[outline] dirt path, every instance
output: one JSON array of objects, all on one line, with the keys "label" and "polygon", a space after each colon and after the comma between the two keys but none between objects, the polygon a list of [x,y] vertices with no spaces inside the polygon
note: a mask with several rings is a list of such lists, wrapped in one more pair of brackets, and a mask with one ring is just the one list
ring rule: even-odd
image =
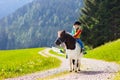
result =
[{"label": "dirt path", "polygon": [[[53,80],[113,80],[113,78],[115,75],[115,74],[119,69],[119,65],[116,65],[118,64],[102,61],[101,60],[87,59],[83,58],[82,61],[82,63],[83,67],[82,67],[80,72],[79,73],[75,73],[73,72],[68,75],[67,75],[63,77],[63,76],[52,79]],[[60,67],[58,68],[45,71],[36,73],[30,74],[23,76],[15,78],[10,78],[5,80],[35,80],[39,78],[42,78],[52,75],[69,70],[69,67],[68,60],[64,58],[50,54],[49,53],[50,48],[48,48],[46,49],[41,52],[38,53],[41,54],[41,55],[46,57],[51,56],[56,57],[62,61],[62,63]]]},{"label": "dirt path", "polygon": [[102,61],[101,60],[87,59],[83,58],[82,60],[82,64],[83,66],[80,72],[78,73],[72,73],[66,76],[62,77],[55,78],[52,80],[113,80],[116,72],[118,72],[118,71],[120,68],[120,66],[114,63]]}]

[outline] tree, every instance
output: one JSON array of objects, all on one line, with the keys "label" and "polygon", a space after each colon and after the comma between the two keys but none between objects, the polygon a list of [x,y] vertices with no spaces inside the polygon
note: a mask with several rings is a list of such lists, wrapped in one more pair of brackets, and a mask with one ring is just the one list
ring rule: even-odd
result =
[{"label": "tree", "polygon": [[118,0],[84,0],[84,2],[85,4],[83,9],[81,9],[82,14],[81,15],[79,19],[83,24],[84,31],[83,34],[82,38],[85,42],[85,43],[94,47],[100,46],[101,45],[109,41],[110,41],[120,38],[120,14],[119,16],[120,10],[120,5]]},{"label": "tree", "polygon": [[8,36],[5,30],[5,28],[0,28],[0,49],[6,49],[7,47]]}]

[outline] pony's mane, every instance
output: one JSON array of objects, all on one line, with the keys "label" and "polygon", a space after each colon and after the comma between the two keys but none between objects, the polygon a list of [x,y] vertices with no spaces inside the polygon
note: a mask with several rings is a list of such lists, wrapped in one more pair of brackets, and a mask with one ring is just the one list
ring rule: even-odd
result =
[{"label": "pony's mane", "polygon": [[71,49],[71,50],[75,49],[76,39],[71,35],[69,35],[71,34],[66,32],[65,34],[66,38],[66,42],[65,42],[67,49]]},{"label": "pony's mane", "polygon": [[66,32],[66,36],[70,38],[75,40],[76,41],[75,39],[70,33]]},{"label": "pony's mane", "polygon": [[74,38],[69,32],[66,32],[66,34]]}]

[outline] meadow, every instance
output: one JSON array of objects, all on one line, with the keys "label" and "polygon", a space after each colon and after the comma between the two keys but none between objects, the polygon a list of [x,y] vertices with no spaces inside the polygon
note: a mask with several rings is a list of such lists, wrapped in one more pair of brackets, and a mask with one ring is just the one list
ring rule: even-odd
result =
[{"label": "meadow", "polygon": [[108,61],[112,61],[116,62],[120,64],[120,39],[117,40],[112,42],[110,42],[105,44],[92,50],[90,50],[86,53],[89,53],[84,56],[87,58],[91,58],[100,59]]},{"label": "meadow", "polygon": [[60,66],[61,61],[54,57],[47,57],[47,58],[42,56],[39,54],[37,53],[40,51],[45,49],[43,48],[32,48],[30,49],[11,50],[0,50],[0,80],[2,79],[14,77],[21,76],[26,74],[33,73],[39,71],[43,71],[48,69],[55,68],[59,66]]}]

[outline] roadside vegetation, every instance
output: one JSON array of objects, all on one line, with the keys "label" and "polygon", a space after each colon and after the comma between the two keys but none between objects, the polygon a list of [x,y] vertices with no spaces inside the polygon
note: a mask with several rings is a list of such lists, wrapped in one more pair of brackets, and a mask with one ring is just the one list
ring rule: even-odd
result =
[{"label": "roadside vegetation", "polygon": [[48,69],[55,68],[59,66],[60,66],[61,61],[54,57],[47,57],[47,58],[42,56],[39,54],[37,53],[40,51],[45,49],[43,48],[31,48],[33,49],[28,49],[12,50],[0,50],[0,80],[2,79],[14,77],[21,76],[26,74],[33,73],[39,71],[43,71]]}]

